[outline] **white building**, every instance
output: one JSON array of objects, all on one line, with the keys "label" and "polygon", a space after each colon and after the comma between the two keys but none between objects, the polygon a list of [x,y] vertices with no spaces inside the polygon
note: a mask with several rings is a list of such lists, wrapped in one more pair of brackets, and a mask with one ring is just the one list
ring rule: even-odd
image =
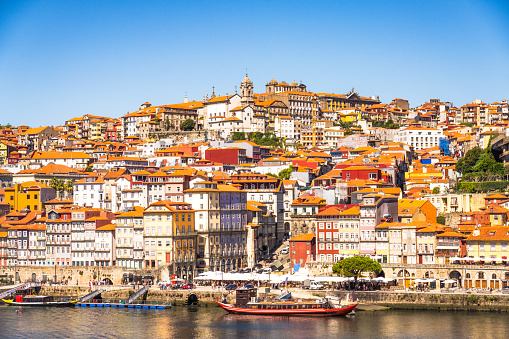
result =
[{"label": "white building", "polygon": [[287,115],[279,115],[275,117],[274,122],[274,131],[277,137],[291,139],[293,140],[295,137],[295,132],[294,119]]},{"label": "white building", "polygon": [[90,175],[74,183],[74,187],[73,194],[74,203],[78,205],[96,208],[104,208],[105,202],[104,203],[105,193],[105,184],[103,178],[92,172]]},{"label": "white building", "polygon": [[95,252],[94,254],[96,266],[113,266],[115,262],[115,225],[109,224],[104,226],[100,227],[95,230]]},{"label": "white building", "polygon": [[399,130],[396,138],[396,142],[401,142],[409,145],[414,147],[414,150],[419,150],[439,146],[439,140],[444,137],[443,130],[435,128],[409,127],[404,129]]},{"label": "white building", "polygon": [[55,151],[43,152],[38,151],[33,153],[31,160],[36,163],[41,165],[43,167],[51,163],[59,165],[64,165],[68,167],[75,168],[85,169],[93,158],[93,157],[83,152],[59,152]]}]

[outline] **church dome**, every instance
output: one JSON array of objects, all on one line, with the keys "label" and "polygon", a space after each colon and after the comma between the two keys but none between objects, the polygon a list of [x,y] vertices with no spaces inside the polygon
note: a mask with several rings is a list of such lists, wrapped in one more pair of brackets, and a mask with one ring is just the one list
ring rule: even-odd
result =
[{"label": "church dome", "polygon": [[276,85],[279,83],[273,78],[269,83],[269,85]]},{"label": "church dome", "polygon": [[296,87],[299,85],[295,80],[291,83],[291,86]]},{"label": "church dome", "polygon": [[246,83],[252,84],[252,82],[248,77],[247,73],[246,72],[246,77],[242,80],[242,84],[248,84]]}]

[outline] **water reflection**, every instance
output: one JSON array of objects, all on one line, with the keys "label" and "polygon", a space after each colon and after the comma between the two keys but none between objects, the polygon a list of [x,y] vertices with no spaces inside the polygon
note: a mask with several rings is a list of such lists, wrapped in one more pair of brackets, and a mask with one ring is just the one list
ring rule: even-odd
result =
[{"label": "water reflection", "polygon": [[196,309],[178,308],[162,311],[134,309],[101,309],[77,308],[73,309],[53,308],[20,308],[18,313],[16,308],[1,306],[0,311],[2,326],[0,337],[11,338],[123,338],[134,337],[157,338],[226,338],[230,337],[257,338],[328,338],[335,337],[368,338],[388,337],[395,338],[418,338],[441,337],[463,338],[484,336],[488,338],[505,337],[509,330],[506,314],[487,313],[402,311],[374,312],[359,312],[353,316],[334,318],[287,317],[231,315],[216,307],[200,308]]}]

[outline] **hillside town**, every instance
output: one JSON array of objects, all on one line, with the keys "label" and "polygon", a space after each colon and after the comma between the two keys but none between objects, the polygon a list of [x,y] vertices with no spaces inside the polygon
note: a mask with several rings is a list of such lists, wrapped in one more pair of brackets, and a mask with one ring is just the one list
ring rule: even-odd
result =
[{"label": "hillside town", "polygon": [[[406,99],[396,98],[383,101],[376,95],[362,96],[353,88],[344,94],[322,93],[301,83],[269,80],[263,92],[256,92],[248,74],[230,93],[216,94],[214,86],[202,99],[157,105],[146,102],[119,118],[87,114],[71,117],[57,126],[0,125],[0,266],[34,266],[121,267],[126,270],[168,268],[171,275],[188,281],[207,271],[229,272],[277,262],[291,270],[306,267],[322,271],[344,258],[365,255],[385,266],[402,268],[384,272],[403,279],[413,276],[405,267],[424,268],[430,278],[434,277],[425,267],[451,267],[449,276],[467,287],[502,288],[509,278],[502,268],[508,263],[509,223],[509,172],[505,166],[509,161],[509,106],[506,99],[489,104],[477,99],[459,106],[436,98],[412,108]],[[485,266],[501,267],[501,271],[486,273]],[[471,273],[453,267],[473,267]]]}]

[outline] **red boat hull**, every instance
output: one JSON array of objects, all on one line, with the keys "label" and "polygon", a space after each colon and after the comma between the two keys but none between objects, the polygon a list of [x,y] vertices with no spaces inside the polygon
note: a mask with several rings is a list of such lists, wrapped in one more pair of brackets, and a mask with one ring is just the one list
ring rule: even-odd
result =
[{"label": "red boat hull", "polygon": [[343,316],[348,314],[352,312],[358,304],[355,304],[339,308],[328,309],[324,308],[300,309],[257,309],[237,307],[219,302],[217,302],[218,305],[230,313],[239,314],[266,315],[275,315],[282,316],[280,315],[293,316]]}]

